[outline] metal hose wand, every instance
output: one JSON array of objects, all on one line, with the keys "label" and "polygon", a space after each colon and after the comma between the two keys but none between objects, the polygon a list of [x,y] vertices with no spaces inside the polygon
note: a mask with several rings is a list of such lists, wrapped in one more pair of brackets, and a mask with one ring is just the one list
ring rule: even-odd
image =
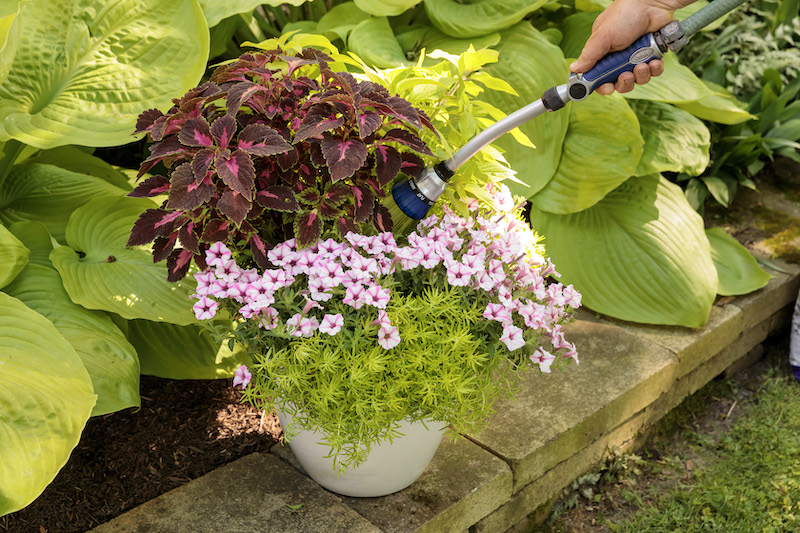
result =
[{"label": "metal hose wand", "polygon": [[567,102],[584,100],[600,85],[616,81],[621,73],[632,71],[637,64],[659,59],[669,50],[676,52],[686,45],[690,37],[707,25],[743,4],[747,0],[715,0],[682,21],[674,20],[655,32],[644,35],[624,50],[610,53],[597,62],[591,70],[583,74],[571,74],[567,83],[548,89],[541,98],[514,112],[483,130],[453,154],[450,159],[426,168],[417,176],[394,186],[392,193],[394,200],[402,212],[412,219],[419,220],[425,217],[428,211],[444,191],[450,179],[461,165],[498,137],[548,111],[553,111],[563,108]]}]

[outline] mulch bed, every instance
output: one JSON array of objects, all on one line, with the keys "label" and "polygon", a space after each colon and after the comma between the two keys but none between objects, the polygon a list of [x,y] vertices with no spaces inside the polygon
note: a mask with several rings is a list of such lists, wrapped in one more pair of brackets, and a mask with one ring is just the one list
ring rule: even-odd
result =
[{"label": "mulch bed", "polygon": [[37,500],[19,512],[0,518],[0,532],[29,533],[82,533],[168,491],[236,459],[254,452],[266,452],[280,437],[280,427],[274,415],[266,416],[252,407],[239,403],[239,393],[232,389],[230,380],[201,380],[179,381],[141,376],[141,410],[131,409],[90,419],[67,464]]}]

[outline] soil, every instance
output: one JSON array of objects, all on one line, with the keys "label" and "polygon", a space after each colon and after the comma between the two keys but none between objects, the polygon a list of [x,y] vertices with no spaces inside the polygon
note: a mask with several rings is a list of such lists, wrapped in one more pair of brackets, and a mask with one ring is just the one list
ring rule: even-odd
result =
[{"label": "soil", "polygon": [[141,408],[90,418],[79,442],[66,465],[38,499],[24,509],[0,519],[0,533],[82,533],[164,493],[231,461],[254,452],[266,452],[280,437],[280,425],[274,415],[266,416],[253,407],[239,403],[240,393],[232,389],[230,380],[199,380],[179,381],[141,376]]}]

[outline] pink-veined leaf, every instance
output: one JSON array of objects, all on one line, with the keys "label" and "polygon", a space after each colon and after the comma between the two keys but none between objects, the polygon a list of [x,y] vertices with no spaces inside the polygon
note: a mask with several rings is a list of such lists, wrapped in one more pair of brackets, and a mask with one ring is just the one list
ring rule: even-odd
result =
[{"label": "pink-veined leaf", "polygon": [[416,177],[421,173],[425,166],[423,159],[415,154],[409,152],[405,152],[401,154],[402,161],[400,171],[409,176]]},{"label": "pink-veined leaf", "polygon": [[215,160],[215,166],[217,173],[225,184],[231,189],[244,197],[248,202],[252,200],[253,194],[255,175],[255,171],[253,163],[249,155],[242,150],[237,150],[232,153],[224,153],[218,154]]},{"label": "pink-veined leaf", "polygon": [[367,112],[363,112],[358,115],[358,122],[359,138],[364,139],[377,131],[383,123],[383,118],[376,113]]},{"label": "pink-veined leaf", "polygon": [[369,219],[373,212],[375,204],[375,196],[369,188],[354,186],[350,186],[353,195],[355,212],[354,215],[354,220],[357,224],[363,222]]},{"label": "pink-veined leaf", "polygon": [[203,229],[201,240],[207,243],[211,243],[219,241],[225,241],[229,238],[232,229],[231,226],[230,221],[216,218],[207,221]]},{"label": "pink-veined leaf", "polygon": [[225,115],[216,119],[211,126],[211,133],[217,146],[223,150],[228,148],[230,142],[236,132],[236,122],[234,118],[229,115]]},{"label": "pink-veined leaf", "polygon": [[134,133],[141,133],[150,129],[153,125],[155,121],[164,115],[159,109],[147,109],[138,116]]},{"label": "pink-veined leaf", "polygon": [[153,260],[154,264],[160,262],[167,258],[174,248],[178,235],[177,233],[173,233],[166,237],[157,237],[154,241],[152,246]]},{"label": "pink-veined leaf", "polygon": [[177,220],[182,213],[180,211],[176,212],[172,212],[162,209],[147,209],[138,218],[134,224],[128,241],[127,246],[143,245],[149,243],[159,236],[164,236],[172,232],[178,224]]},{"label": "pink-veined leaf", "polygon": [[228,114],[235,117],[243,103],[247,101],[247,99],[259,90],[265,90],[260,86],[251,82],[241,82],[233,85],[228,91],[226,99],[226,108]]},{"label": "pink-veined leaf", "polygon": [[214,195],[214,187],[203,183],[197,184],[193,175],[190,163],[183,163],[175,169],[172,175],[167,207],[171,209],[189,211],[210,200]]},{"label": "pink-veined leaf", "polygon": [[294,235],[297,240],[297,244],[300,248],[308,246],[315,242],[320,238],[322,226],[322,219],[318,214],[316,210],[312,210],[301,214],[294,219]]},{"label": "pink-veined leaf", "polygon": [[216,153],[214,150],[208,149],[202,149],[195,154],[191,161],[191,166],[195,179],[198,184],[204,181],[210,167],[214,160]]},{"label": "pink-veined leaf", "polygon": [[336,225],[336,229],[338,234],[342,238],[349,232],[358,232],[358,227],[353,221],[353,220],[345,216],[342,216],[337,220]]},{"label": "pink-veined leaf", "polygon": [[293,145],[308,138],[336,128],[344,124],[344,118],[340,116],[336,117],[336,112],[333,106],[328,103],[321,103],[311,107],[304,117],[294,136]]},{"label": "pink-veined leaf", "polygon": [[388,132],[379,140],[375,143],[381,143],[389,141],[396,142],[412,149],[418,152],[426,155],[433,156],[433,154],[426,144],[417,136],[409,131],[398,128],[394,128]]},{"label": "pink-veined leaf", "polygon": [[340,183],[330,185],[325,189],[323,200],[330,205],[338,207],[345,203],[346,200],[350,197],[352,193],[350,189],[347,185]]},{"label": "pink-veined leaf", "polygon": [[256,234],[252,234],[250,237],[250,249],[256,263],[260,268],[265,269],[269,268],[271,266],[266,255],[268,251],[266,245],[260,237]]},{"label": "pink-veined leaf", "polygon": [[187,147],[181,144],[176,135],[171,135],[150,146],[151,155],[144,162],[156,161],[162,159],[167,156],[177,154],[188,151]]},{"label": "pink-veined leaf", "polygon": [[255,200],[258,204],[268,209],[287,212],[297,212],[301,209],[291,188],[283,185],[274,185],[261,190],[256,193]]},{"label": "pink-veined leaf", "polygon": [[378,204],[375,209],[373,215],[373,224],[375,228],[382,232],[391,232],[393,227],[393,221],[389,211],[385,206]]},{"label": "pink-veined leaf", "polygon": [[201,147],[208,148],[214,146],[214,140],[211,134],[210,127],[208,123],[204,117],[199,116],[194,118],[189,119],[185,122],[178,135],[179,140],[183,145],[193,147]]},{"label": "pink-veined leaf", "polygon": [[376,174],[379,186],[382,188],[392,182],[399,172],[401,167],[402,159],[398,150],[390,146],[384,145],[377,145],[374,150],[374,154],[376,162]]},{"label": "pink-veined leaf", "polygon": [[126,195],[130,197],[153,197],[168,192],[170,188],[170,182],[166,177],[159,175],[153,175],[143,181],[132,191]]},{"label": "pink-veined leaf", "polygon": [[238,226],[243,222],[252,205],[244,196],[230,189],[224,192],[217,203],[217,209],[232,221]]},{"label": "pink-veined leaf", "polygon": [[238,149],[253,155],[260,156],[268,156],[286,152],[293,148],[283,137],[280,133],[266,125],[262,124],[250,124],[243,129],[238,138]]},{"label": "pink-veined leaf", "polygon": [[355,138],[339,139],[326,134],[321,143],[322,153],[329,168],[332,181],[336,182],[340,180],[351,176],[365,163],[368,153],[367,147],[362,140]]},{"label": "pink-veined leaf", "polygon": [[319,190],[314,187],[309,187],[300,192],[296,194],[297,199],[302,203],[308,205],[313,206],[318,204],[320,200],[320,194]]},{"label": "pink-veined leaf", "polygon": [[194,222],[189,222],[189,223],[181,227],[178,234],[178,238],[182,246],[196,254],[200,254],[199,240],[197,235],[194,230]]},{"label": "pink-veined leaf", "polygon": [[175,249],[167,258],[167,265],[168,273],[167,280],[171,282],[176,282],[184,278],[188,272],[193,255],[191,251],[182,249]]}]

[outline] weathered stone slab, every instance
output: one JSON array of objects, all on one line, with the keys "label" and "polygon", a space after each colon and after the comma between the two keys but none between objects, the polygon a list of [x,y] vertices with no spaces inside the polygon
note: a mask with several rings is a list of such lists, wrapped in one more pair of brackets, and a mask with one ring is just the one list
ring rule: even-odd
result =
[{"label": "weathered stone slab", "polygon": [[[466,531],[473,524],[505,503],[511,495],[512,475],[509,467],[504,462],[467,439],[461,438],[453,442],[446,437],[427,469],[419,479],[409,487],[394,494],[376,498],[355,498],[340,496],[343,502],[386,533],[430,533]],[[299,467],[289,447],[274,446],[271,451],[288,462]]]},{"label": "weathered stone slab", "polygon": [[227,465],[152,500],[94,529],[92,533],[174,533],[178,532],[213,533],[228,531],[239,533],[318,533],[323,532],[360,533],[381,533],[379,529],[332,495],[274,456],[267,454],[254,453]]},{"label": "weathered stone slab", "polygon": [[576,342],[581,364],[550,375],[531,374],[525,378],[522,388],[513,401],[498,402],[485,430],[469,437],[510,464],[514,473],[514,491],[521,489],[564,460],[577,453],[591,442],[619,425],[644,408],[669,389],[674,379],[677,361],[671,352],[659,345],[631,334],[624,329],[607,323],[578,320],[567,329],[568,338]]},{"label": "weathered stone slab", "polygon": [[520,490],[502,507],[473,526],[469,533],[503,533],[523,520],[531,512],[549,501],[574,480],[592,468],[606,457],[609,450],[615,449],[626,450],[633,445],[635,436],[642,428],[645,421],[644,413],[639,413],[611,432],[593,440],[589,444],[546,472],[540,477]]}]

